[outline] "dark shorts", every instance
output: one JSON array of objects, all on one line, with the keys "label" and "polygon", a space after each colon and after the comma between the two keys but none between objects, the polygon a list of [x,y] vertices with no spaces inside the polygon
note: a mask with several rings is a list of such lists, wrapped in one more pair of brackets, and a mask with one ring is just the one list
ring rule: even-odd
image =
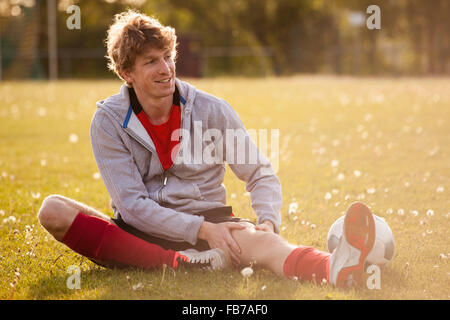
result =
[{"label": "dark shorts", "polygon": [[[125,231],[138,237],[150,243],[156,244],[167,250],[171,249],[172,250],[179,251],[193,248],[199,251],[209,250],[210,248],[207,241],[199,239],[195,246],[187,242],[180,242],[172,241],[156,237],[145,233],[125,223],[119,214],[117,218],[112,219],[117,225],[119,227]],[[232,222],[252,222],[246,219],[236,217],[232,215],[232,207],[230,206],[223,207],[206,210],[195,214],[196,215],[205,217],[205,221],[213,223]]]}]

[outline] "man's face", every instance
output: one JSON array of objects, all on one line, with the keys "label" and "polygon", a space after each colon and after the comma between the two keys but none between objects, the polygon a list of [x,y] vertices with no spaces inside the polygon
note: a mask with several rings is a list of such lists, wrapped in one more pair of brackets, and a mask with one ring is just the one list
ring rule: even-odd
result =
[{"label": "man's face", "polygon": [[138,93],[140,92],[153,97],[154,98],[161,98],[169,96],[173,94],[175,90],[175,79],[176,75],[175,70],[175,63],[173,58],[171,49],[160,49],[151,48],[144,50],[144,52],[136,57],[132,70],[126,72],[125,80],[129,83],[131,83],[133,87]]}]

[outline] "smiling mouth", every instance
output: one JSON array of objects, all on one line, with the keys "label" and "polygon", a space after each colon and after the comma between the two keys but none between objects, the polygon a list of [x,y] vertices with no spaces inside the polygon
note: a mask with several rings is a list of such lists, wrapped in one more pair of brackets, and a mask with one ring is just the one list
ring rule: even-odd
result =
[{"label": "smiling mouth", "polygon": [[161,83],[167,83],[171,81],[171,78],[166,79],[157,81],[154,82]]}]

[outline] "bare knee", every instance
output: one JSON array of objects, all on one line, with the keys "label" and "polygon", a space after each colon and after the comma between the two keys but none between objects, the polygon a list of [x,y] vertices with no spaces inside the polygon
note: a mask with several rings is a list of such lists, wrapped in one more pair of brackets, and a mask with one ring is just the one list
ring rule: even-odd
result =
[{"label": "bare knee", "polygon": [[235,239],[238,243],[241,248],[242,253],[241,256],[245,260],[243,261],[253,262],[253,260],[259,260],[263,259],[266,255],[270,254],[271,249],[278,244],[283,241],[277,234],[270,232],[266,232],[257,230],[253,227],[248,227],[243,230],[235,230],[232,234]]},{"label": "bare knee", "polygon": [[259,231],[251,227],[241,230],[234,230],[232,234],[235,239],[238,243],[241,249],[241,253],[240,257],[242,266],[252,264],[259,265],[272,271],[279,275],[283,275],[283,268],[284,262],[289,254],[295,247],[289,243],[277,234],[270,232]]},{"label": "bare knee", "polygon": [[73,221],[75,217],[76,213],[72,208],[65,203],[61,196],[55,195],[51,195],[45,198],[39,211],[38,212],[37,216],[40,223],[44,228],[58,240],[61,240],[63,236]]}]

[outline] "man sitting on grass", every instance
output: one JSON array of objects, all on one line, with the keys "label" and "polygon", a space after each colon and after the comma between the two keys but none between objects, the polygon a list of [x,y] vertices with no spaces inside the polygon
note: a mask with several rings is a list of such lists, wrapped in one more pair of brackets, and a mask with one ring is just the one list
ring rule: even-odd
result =
[{"label": "man sitting on grass", "polygon": [[[97,103],[97,110],[91,123],[91,136],[93,151],[100,173],[110,196],[115,218],[109,217],[83,204],[59,195],[50,195],[44,201],[37,216],[42,226],[58,240],[77,252],[106,267],[134,266],[144,268],[155,268],[165,264],[176,269],[179,264],[209,266],[216,269],[227,267],[231,262],[235,265],[257,264],[283,276],[305,280],[326,280],[334,285],[342,287],[361,279],[365,259],[373,246],[375,234],[374,220],[370,211],[363,203],[353,203],[346,212],[344,234],[336,250],[331,255],[308,246],[293,246],[279,236],[280,210],[282,199],[280,183],[269,162],[253,143],[235,111],[223,100],[201,91],[177,78],[175,73],[176,37],[174,29],[160,24],[157,20],[133,11],[128,11],[115,16],[115,20],[109,29],[106,41],[110,68],[125,82],[119,93]],[[239,179],[245,181],[258,222],[254,224],[234,216],[232,208],[226,205],[226,193],[224,185],[225,161]],[[235,213],[250,209],[240,207]]]}]

